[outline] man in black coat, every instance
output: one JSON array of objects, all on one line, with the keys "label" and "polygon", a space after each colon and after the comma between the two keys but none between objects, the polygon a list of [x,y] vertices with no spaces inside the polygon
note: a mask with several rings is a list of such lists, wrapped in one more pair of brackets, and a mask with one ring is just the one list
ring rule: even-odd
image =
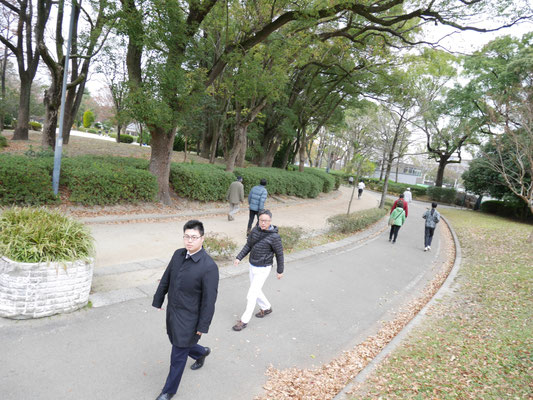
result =
[{"label": "man in black coat", "polygon": [[237,256],[234,262],[235,267],[250,252],[249,265],[249,269],[250,287],[247,294],[247,306],[241,318],[232,329],[236,331],[240,331],[246,327],[252,316],[256,303],[260,306],[259,312],[255,314],[256,317],[262,318],[272,313],[272,308],[270,303],[264,294],[262,288],[272,268],[273,259],[276,255],[277,267],[277,278],[282,279],[284,268],[284,257],[282,243],[277,226],[271,225],[272,215],[269,210],[261,210],[258,215],[259,225],[253,228],[248,237],[246,244]]},{"label": "man in black coat", "polygon": [[165,296],[168,292],[168,302],[166,316],[166,322],[167,332],[172,346],[170,371],[162,392],[155,400],[167,400],[172,398],[177,391],[188,356],[197,361],[190,368],[194,370],[202,367],[206,358],[210,353],[210,349],[197,344],[202,334],[207,332],[214,314],[218,289],[219,275],[218,267],[202,247],[204,239],[204,228],[202,222],[195,220],[190,220],[183,226],[185,248],[176,250],[161,279],[160,283],[154,296],[152,305],[157,308],[162,309]]}]

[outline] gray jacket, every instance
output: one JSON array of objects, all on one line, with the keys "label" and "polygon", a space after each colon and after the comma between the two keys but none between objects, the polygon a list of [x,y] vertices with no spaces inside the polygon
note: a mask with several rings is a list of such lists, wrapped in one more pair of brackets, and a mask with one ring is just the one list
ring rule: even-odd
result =
[{"label": "gray jacket", "polygon": [[237,204],[244,200],[244,188],[242,183],[238,181],[233,181],[227,191],[226,199],[230,202],[228,203]]},{"label": "gray jacket", "polygon": [[440,221],[440,216],[439,212],[435,209],[431,209],[433,210],[428,210],[424,213],[423,217],[426,221],[425,222],[425,226],[431,228],[435,228],[437,223]]}]

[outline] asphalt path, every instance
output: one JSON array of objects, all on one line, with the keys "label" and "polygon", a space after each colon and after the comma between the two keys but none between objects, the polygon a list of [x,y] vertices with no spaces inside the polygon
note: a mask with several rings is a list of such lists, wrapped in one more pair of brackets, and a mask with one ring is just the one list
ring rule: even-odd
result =
[{"label": "asphalt path", "polygon": [[[230,329],[244,310],[248,281],[247,274],[221,280],[215,315],[209,332],[199,343],[211,347],[212,351],[203,368],[197,371],[189,370],[190,360],[175,399],[216,400],[252,399],[262,393],[262,386],[266,381],[265,372],[269,365],[279,368],[320,366],[361,342],[380,327],[380,321],[389,319],[400,306],[418,294],[444,260],[440,250],[440,227],[436,229],[432,252],[423,252],[423,212],[426,206],[415,202],[409,205],[409,217],[401,230],[396,244],[388,243],[388,230],[364,242],[287,263],[284,277],[277,281],[273,272],[263,289],[273,306],[273,313],[263,319],[253,318],[243,332],[234,332]],[[151,307],[151,298],[143,298],[44,319],[22,321],[0,320],[0,396],[2,400],[51,399],[108,400],[148,400],[157,398],[168,372],[170,347],[165,328],[165,313]]]}]

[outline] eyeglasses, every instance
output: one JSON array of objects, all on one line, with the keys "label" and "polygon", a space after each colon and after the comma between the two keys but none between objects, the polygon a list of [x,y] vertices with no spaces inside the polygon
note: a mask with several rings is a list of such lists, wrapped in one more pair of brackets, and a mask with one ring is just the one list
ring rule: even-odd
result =
[{"label": "eyeglasses", "polygon": [[266,223],[272,221],[269,219],[259,219],[259,222],[262,223]]},{"label": "eyeglasses", "polygon": [[195,241],[201,238],[203,236],[194,236],[184,235],[183,237],[184,241]]}]

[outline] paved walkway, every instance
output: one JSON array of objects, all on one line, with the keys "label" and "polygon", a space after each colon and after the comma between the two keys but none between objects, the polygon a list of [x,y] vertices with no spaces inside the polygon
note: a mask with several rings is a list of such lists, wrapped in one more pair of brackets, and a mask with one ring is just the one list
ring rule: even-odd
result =
[{"label": "paved walkway", "polygon": [[[265,292],[272,303],[274,312],[263,320],[254,318],[245,330],[238,333],[230,329],[244,309],[248,280],[245,274],[224,277],[220,283],[216,313],[209,333],[200,342],[213,349],[201,371],[186,370],[176,399],[219,400],[251,399],[262,392],[266,368],[271,364],[278,368],[317,366],[330,360],[363,340],[379,328],[379,321],[389,318],[400,306],[418,293],[445,260],[440,248],[440,226],[437,230],[432,252],[423,252],[423,221],[421,217],[426,205],[415,203],[409,206],[410,215],[401,231],[396,245],[389,243],[385,219],[370,229],[340,243],[331,244],[289,256],[284,277],[280,282],[271,275],[265,287]],[[39,320],[22,321],[0,320],[0,386],[3,400],[23,400],[27,399],[134,400],[155,399],[163,385],[168,369],[170,346],[165,331],[165,313],[151,307],[151,298],[156,282],[143,286],[146,295],[111,305]],[[132,252],[139,245],[132,241]],[[280,208],[273,217],[282,214]],[[178,231],[182,222],[176,222]],[[299,212],[305,218],[307,212]]]}]

